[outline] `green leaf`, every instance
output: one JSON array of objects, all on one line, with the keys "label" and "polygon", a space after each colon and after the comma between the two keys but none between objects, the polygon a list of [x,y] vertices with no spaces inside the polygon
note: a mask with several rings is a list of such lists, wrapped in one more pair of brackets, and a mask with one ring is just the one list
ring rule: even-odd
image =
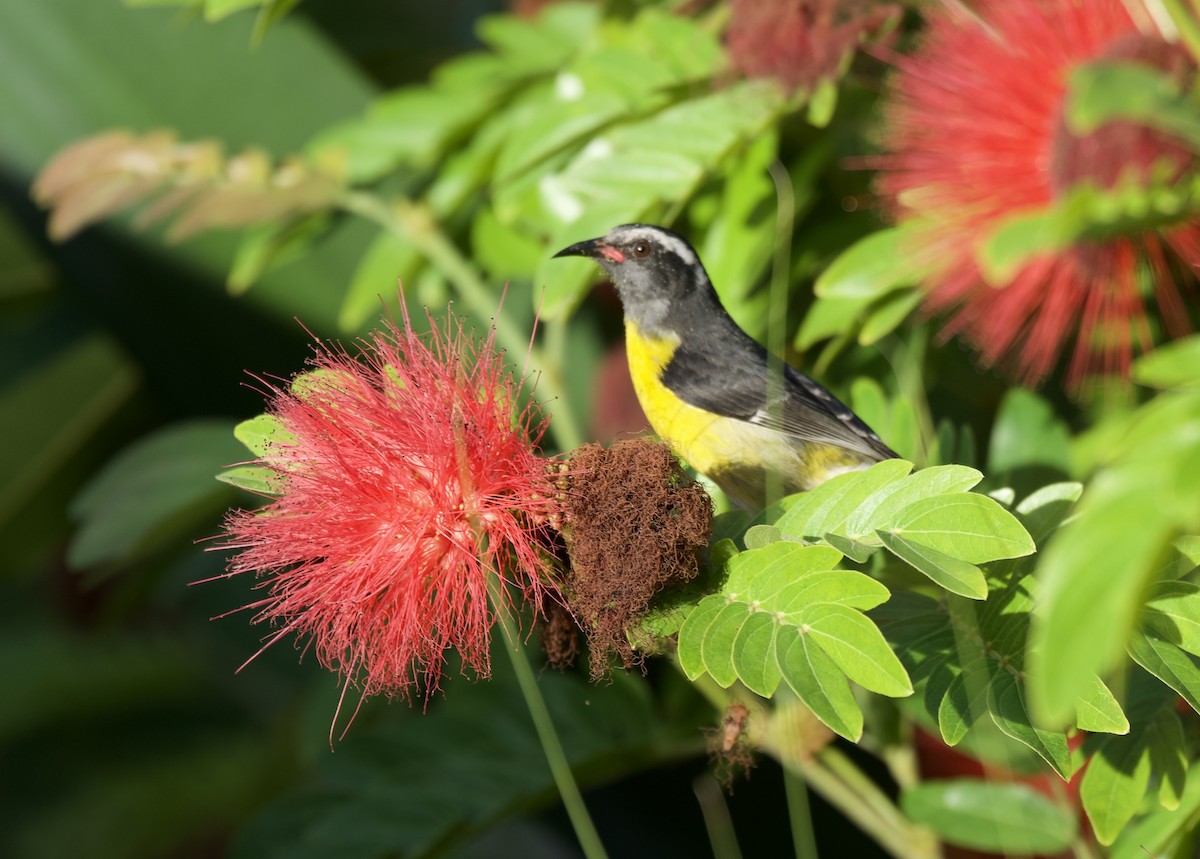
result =
[{"label": "green leaf", "polygon": [[1153,635],[1139,632],[1133,635],[1128,644],[1128,652],[1136,662],[1182,696],[1193,709],[1200,713],[1200,658],[1187,654],[1174,645]]},{"label": "green leaf", "polygon": [[771,525],[760,524],[749,527],[743,536],[743,542],[747,550],[761,548],[781,540],[782,536],[778,528]]},{"label": "green leaf", "polygon": [[862,313],[871,303],[870,298],[822,298],[818,297],[810,307],[803,320],[795,338],[795,345],[798,350],[805,351],[821,340],[851,331]]},{"label": "green leaf", "polygon": [[283,487],[277,473],[271,469],[263,466],[243,465],[225,469],[216,475],[217,480],[240,489],[259,495],[276,496],[282,493]]},{"label": "green leaf", "polygon": [[861,734],[863,720],[847,684],[846,674],[865,687],[889,696],[910,694],[913,689],[903,669],[874,624],[860,610],[880,606],[890,595],[882,584],[859,572],[831,569],[842,556],[828,547],[781,541],[733,556],[728,563],[730,573],[721,592],[702,599],[679,629],[678,654],[684,673],[693,680],[706,672],[725,688],[740,679],[749,689],[766,698],[774,694],[781,679],[835,732],[854,739]]},{"label": "green leaf", "polygon": [[882,632],[908,672],[925,711],[936,720],[940,704],[954,678],[961,673],[957,656],[958,643],[945,606],[940,602],[913,591],[900,591],[892,596],[887,604],[872,611],[870,616],[880,627]]},{"label": "green leaf", "polygon": [[[544,214],[540,226],[552,236],[551,246],[559,247],[604,233],[614,224],[645,219],[667,205],[679,206],[698,190],[706,178],[716,174],[739,147],[746,147],[769,127],[784,105],[783,93],[773,81],[748,81],[675,104],[649,117],[618,126],[596,136],[561,169],[538,180],[535,194]],[[596,276],[595,266],[578,261],[546,260],[535,274],[535,282],[547,284],[542,306],[544,318],[557,318],[569,312],[580,299],[587,284]]]},{"label": "green leaf", "polygon": [[1142,589],[1169,537],[1169,524],[1159,516],[1148,517],[1145,512],[1160,508],[1161,494],[1153,483],[1121,479],[1110,474],[1094,481],[1080,504],[1085,508],[1054,535],[1038,564],[1039,609],[1033,620],[1027,672],[1031,698],[1040,720],[1057,724],[1069,719],[1077,699],[1091,674],[1104,674],[1116,663],[1135,625]]},{"label": "green leaf", "polygon": [[[701,648],[702,659],[706,670],[720,686],[727,688],[737,679],[737,664],[744,664],[752,656],[743,652],[735,653],[735,646],[742,629],[755,613],[747,603],[728,600],[712,620],[705,633]],[[762,656],[766,650],[756,650],[754,656]],[[761,644],[761,640],[755,640],[753,644]],[[764,619],[766,615],[760,615],[759,620]]]},{"label": "green leaf", "polygon": [[876,530],[892,528],[899,513],[917,500],[938,496],[955,494],[968,491],[982,480],[983,475],[975,469],[959,465],[942,465],[923,469],[883,486],[857,507],[847,519],[844,528],[846,534],[850,539],[870,544],[878,542]]},{"label": "green leaf", "polygon": [[1068,515],[1083,491],[1082,483],[1064,482],[1047,485],[1031,493],[1018,504],[1015,509],[1020,519],[1032,538],[1039,545],[1055,531]]},{"label": "green leaf", "polygon": [[[97,332],[51,340],[51,331],[63,328],[63,319],[47,317],[44,331],[32,332],[41,342],[36,350],[27,346],[22,355],[6,350],[7,361],[34,356],[21,375],[8,380],[0,392],[0,426],[4,427],[4,443],[0,447],[0,523],[19,512],[40,489],[48,483],[113,414],[130,400],[140,383],[137,368],[107,335]],[[10,328],[5,333],[15,341]]]},{"label": "green leaf", "polygon": [[1097,838],[1101,844],[1110,845],[1130,821],[1139,808],[1148,786],[1151,773],[1151,763],[1147,745],[1141,737],[1128,741],[1107,738],[1090,758],[1080,786],[1080,797]]},{"label": "green leaf", "polygon": [[916,257],[908,246],[916,231],[910,225],[883,229],[857,241],[839,255],[816,280],[813,291],[821,299],[864,299],[875,300],[900,287],[914,285],[920,281],[923,270],[914,263]]},{"label": "green leaf", "polygon": [[775,648],[775,637],[780,627],[764,612],[750,613],[739,630],[731,651],[737,676],[749,690],[767,699],[773,695],[783,676],[777,660],[770,657]]},{"label": "green leaf", "polygon": [[913,462],[917,456],[925,454],[922,449],[924,442],[920,440],[924,431],[918,416],[920,410],[908,395],[901,393],[893,395],[886,393],[878,380],[868,376],[857,376],[851,384],[850,396],[853,409],[862,417],[863,413],[858,411],[859,407],[866,407],[877,423],[872,423],[866,418],[868,425],[875,426],[886,442],[899,452],[900,458]]},{"label": "green leaf", "polygon": [[[631,108],[627,99],[612,92],[584,90],[585,83],[575,72],[562,72],[559,77],[560,86],[567,80],[581,91],[566,101],[545,96],[533,101],[523,113],[522,119],[507,137],[498,155],[494,169],[494,182],[504,183],[543,163],[556,153],[574,144],[590,139],[615,120],[627,115]],[[643,58],[633,56],[624,58],[630,64],[645,62]]]},{"label": "green leaf", "polygon": [[[778,133],[772,129],[749,143],[743,153],[726,169],[719,194],[713,194],[713,211],[697,250],[727,310],[745,325],[750,325],[758,311],[760,293],[755,290],[771,262],[776,238],[773,211],[775,188],[769,170],[778,155]],[[694,222],[701,219],[697,200],[690,212]]]},{"label": "green leaf", "polygon": [[907,506],[896,518],[888,532],[932,548],[947,556],[971,563],[984,563],[998,559],[1020,557],[1036,551],[1033,541],[1018,520],[1007,510],[991,498],[973,493],[959,494],[921,499]]},{"label": "green leaf", "polygon": [[1177,809],[1184,798],[1188,768],[1188,747],[1180,718],[1171,707],[1162,707],[1156,714],[1147,732],[1148,746],[1152,770],[1158,780],[1158,798],[1162,807],[1171,810]]},{"label": "green leaf", "polygon": [[476,213],[471,225],[471,244],[474,260],[485,269],[493,280],[500,282],[516,278],[529,277],[541,262],[546,250],[541,240],[529,236],[512,226],[502,223],[491,208],[483,207]]},{"label": "green leaf", "polygon": [[907,319],[920,304],[924,296],[923,292],[915,288],[906,288],[889,293],[873,303],[862,325],[857,338],[860,345],[869,346],[874,344],[890,333]]},{"label": "green leaf", "polygon": [[1196,816],[1200,809],[1200,767],[1192,766],[1187,773],[1178,808],[1169,811],[1157,810],[1138,817],[1118,836],[1108,854],[1111,859],[1147,859],[1147,853],[1151,856],[1166,856],[1184,840],[1194,831]]},{"label": "green leaf", "polygon": [[900,800],[901,808],[914,822],[930,827],[941,839],[953,845],[1006,855],[1053,854],[1069,849],[1077,833],[1076,819],[1072,811],[1051,801],[1046,796],[1023,784],[967,779],[927,781],[905,791]]},{"label": "green leaf", "polygon": [[256,19],[254,28],[251,38],[251,44],[256,47],[262,44],[270,27],[276,24],[301,2],[301,0],[267,0],[261,8],[259,14]]},{"label": "green leaf", "polygon": [[726,595],[738,599],[760,597],[773,586],[777,589],[784,583],[791,582],[814,572],[833,569],[841,561],[841,554],[826,546],[806,546],[795,542],[781,541],[757,550],[742,552],[729,560],[729,576],[721,591]]},{"label": "green leaf", "polygon": [[989,692],[988,706],[993,720],[1002,732],[1028,746],[1048,763],[1065,780],[1071,776],[1071,758],[1066,736],[1061,732],[1050,731],[1034,727],[1026,703],[1022,685],[1018,680],[1006,671],[1000,670],[994,673]]},{"label": "green leaf", "polygon": [[723,595],[712,595],[704,599],[690,612],[680,628],[679,635],[678,653],[681,667],[689,680],[694,681],[706,672],[703,654],[703,646],[709,629],[717,617],[728,603]]},{"label": "green leaf", "polygon": [[247,9],[262,6],[270,0],[203,0],[205,9],[205,19],[210,22],[216,22],[232,14]]},{"label": "green leaf", "polygon": [[579,39],[595,28],[600,11],[581,8],[587,4],[570,3],[565,10],[531,19],[509,14],[499,14],[484,16],[477,21],[476,30],[479,39],[513,63],[528,65],[535,69],[555,69],[561,67],[577,48]]},{"label": "green leaf", "polygon": [[71,514],[81,524],[67,554],[72,567],[83,568],[126,559],[133,553],[161,544],[227,504],[229,491],[212,480],[212,475],[239,456],[239,449],[225,421],[205,420],[178,424],[159,431],[126,448],[91,481],[72,503]]},{"label": "green leaf", "polygon": [[997,287],[1006,287],[1023,268],[1039,257],[1059,252],[1082,240],[1099,241],[1149,230],[1167,228],[1195,214],[1195,180],[1176,186],[1157,180],[1157,184],[1144,184],[1135,174],[1126,174],[1114,187],[1100,187],[1088,180],[1080,182],[1059,195],[1050,206],[1019,211],[1000,221],[976,252],[976,261],[988,283]]},{"label": "green leaf", "polygon": [[1116,121],[1127,121],[1152,127],[1182,139],[1194,149],[1200,146],[1200,115],[1195,104],[1175,81],[1162,70],[1140,63],[1094,63],[1083,65],[1073,72],[1064,116],[1072,132],[1081,136],[1090,134],[1105,124]]},{"label": "green leaf", "polygon": [[988,590],[986,580],[981,569],[973,564],[949,556],[933,548],[884,531],[878,531],[877,534],[886,548],[946,590],[972,599],[983,600],[987,598]]},{"label": "green leaf", "polygon": [[897,458],[880,462],[863,471],[850,472],[836,476],[808,492],[802,494],[775,523],[783,534],[806,539],[821,539],[826,533],[838,532],[851,514],[875,492],[908,474],[913,465]]},{"label": "green leaf", "polygon": [[295,443],[295,436],[284,428],[279,419],[272,415],[263,414],[239,423],[233,429],[233,436],[258,457],[265,457],[271,454],[275,446],[288,446]]},{"label": "green leaf", "polygon": [[394,304],[400,289],[411,290],[423,261],[413,246],[389,230],[381,230],[370,243],[351,276],[350,285],[343,298],[338,317],[338,327],[344,331],[357,331],[370,319],[377,317],[385,307]]},{"label": "green leaf", "polygon": [[1200,365],[1200,335],[1194,335],[1188,338],[1158,346],[1150,353],[1139,358],[1133,365],[1133,377],[1138,383],[1160,389],[1181,389],[1194,388],[1200,384],[1200,378],[1194,369]]},{"label": "green leaf", "polygon": [[1112,693],[1099,677],[1093,675],[1090,688],[1085,690],[1076,701],[1076,726],[1083,731],[1124,735],[1130,731],[1130,724],[1121,707]]},{"label": "green leaf", "polygon": [[666,8],[650,6],[638,13],[629,32],[629,47],[642,54],[654,54],[675,69],[677,79],[682,82],[692,82],[711,78],[725,68],[726,58],[717,32],[700,21],[676,14]]},{"label": "green leaf", "polygon": [[969,685],[961,673],[953,679],[940,702],[937,712],[939,731],[944,742],[952,747],[960,742],[986,709],[988,686],[985,682],[977,688]]},{"label": "green leaf", "polygon": [[306,156],[319,163],[337,163],[349,181],[356,184],[377,181],[404,163],[418,169],[429,169],[436,165],[451,140],[482,120],[495,103],[496,93],[489,87],[449,88],[414,86],[393,91],[377,99],[362,117],[331,126],[314,137],[306,147]]},{"label": "green leaf", "polygon": [[860,613],[841,605],[824,603],[811,606],[802,612],[802,628],[830,657],[851,679],[868,690],[892,697],[902,697],[912,694],[913,688],[907,673],[875,625]]},{"label": "green leaf", "polygon": [[831,120],[837,105],[838,91],[837,81],[833,77],[824,76],[818,80],[808,100],[807,117],[809,123],[818,128],[825,128]]},{"label": "green leaf", "polygon": [[315,240],[330,229],[331,219],[327,213],[319,213],[311,216],[270,223],[247,230],[238,247],[226,283],[231,294],[240,295],[260,280],[266,272],[291,262],[305,255]]},{"label": "green leaf", "polygon": [[[556,179],[557,191],[575,200],[580,212],[594,204],[603,208],[615,201],[633,211],[644,211],[652,201],[675,202],[694,190],[705,174],[713,171],[731,150],[765,130],[783,104],[778,86],[762,80],[747,82],[679,103],[646,119],[619,126],[607,134],[595,137]],[[560,208],[560,223],[565,225],[575,220]]]},{"label": "green leaf", "polygon": [[886,586],[866,575],[850,570],[833,570],[809,573],[770,595],[770,604],[774,609],[790,613],[801,613],[806,607],[822,603],[841,605],[862,611],[868,611],[886,602],[891,596]]},{"label": "green leaf", "polygon": [[844,674],[828,655],[808,636],[794,636],[779,649],[778,662],[783,677],[791,689],[818,719],[836,733],[854,742],[860,739],[863,729],[863,716]]},{"label": "green leaf", "polygon": [[1179,579],[1200,568],[1200,536],[1184,536],[1174,540],[1169,550],[1170,556],[1160,571],[1162,579]]},{"label": "green leaf", "polygon": [[1065,473],[1069,470],[1070,462],[1069,446],[1071,436],[1068,427],[1055,413],[1048,401],[1035,393],[1021,388],[1011,388],[1005,394],[998,411],[989,445],[988,470],[991,475],[1034,466],[1049,467]]},{"label": "green leaf", "polygon": [[1142,614],[1142,622],[1157,636],[1178,646],[1189,653],[1200,656],[1200,586],[1190,582],[1173,581],[1157,583],[1151,586]]}]

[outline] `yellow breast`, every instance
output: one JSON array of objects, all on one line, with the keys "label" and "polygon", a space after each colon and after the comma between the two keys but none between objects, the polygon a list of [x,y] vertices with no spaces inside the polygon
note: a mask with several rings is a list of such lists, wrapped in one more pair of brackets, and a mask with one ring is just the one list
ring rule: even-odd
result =
[{"label": "yellow breast", "polygon": [[648,337],[641,334],[632,323],[626,322],[626,344],[631,377],[641,405],[654,431],[695,469],[713,480],[736,502],[749,507],[761,506],[766,498],[809,489],[836,473],[861,465],[858,461],[848,461],[846,452],[828,445],[807,443],[795,437],[739,419],[721,416],[687,404],[661,382],[662,373],[680,344],[676,336]]}]

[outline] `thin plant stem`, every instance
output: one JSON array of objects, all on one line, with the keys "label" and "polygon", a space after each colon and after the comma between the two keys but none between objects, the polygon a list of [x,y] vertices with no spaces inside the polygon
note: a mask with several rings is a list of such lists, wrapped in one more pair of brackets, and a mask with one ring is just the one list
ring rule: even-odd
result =
[{"label": "thin plant stem", "polygon": [[917,757],[913,747],[910,728],[907,742],[884,748],[880,754],[893,778],[897,783],[902,791],[913,787],[920,781]]},{"label": "thin plant stem", "polygon": [[[545,323],[545,349],[542,355],[541,371],[538,384],[550,383],[546,386],[553,390],[562,407],[562,413],[569,416],[565,428],[556,426],[555,435],[562,450],[571,450],[583,443],[584,437],[576,419],[576,414],[566,397],[566,381],[562,371],[573,359],[569,353],[570,345],[567,321],[561,319]],[[555,411],[554,418],[556,422],[559,418],[559,413]]]},{"label": "thin plant stem", "polygon": [[1200,59],[1200,23],[1195,5],[1191,4],[1192,8],[1186,8],[1180,0],[1159,0],[1176,30],[1180,39],[1194,59]]},{"label": "thin plant stem", "polygon": [[806,782],[796,770],[785,769],[783,774],[786,797],[796,859],[818,859],[818,851],[814,832]]},{"label": "thin plant stem", "polygon": [[879,808],[825,765],[825,753],[828,748],[806,762],[800,759],[784,759],[780,762],[787,769],[796,771],[799,776],[833,806],[896,859],[934,859],[939,856],[936,839],[927,831],[910,823],[896,810],[894,814],[880,814]]},{"label": "thin plant stem", "polygon": [[[799,750],[790,750],[767,740],[772,712],[765,701],[748,694],[737,698],[750,712],[749,723],[763,726],[754,730],[758,747],[778,760],[786,771],[792,771],[861,830],[897,859],[935,859],[940,855],[936,840],[929,831],[908,821],[883,792],[847,758],[830,745],[811,757]],[[692,685],[719,710],[729,706],[731,694],[704,673]],[[672,662],[681,671],[677,655]]]},{"label": "thin plant stem", "polygon": [[737,841],[728,807],[720,787],[716,780],[708,774],[704,774],[693,780],[693,789],[698,801],[713,853],[714,859],[741,859],[742,855]]},{"label": "thin plant stem", "polygon": [[828,746],[819,753],[821,761],[872,807],[881,818],[888,820],[891,825],[899,829],[907,829],[912,826],[887,795],[840,750],[833,746]]},{"label": "thin plant stem", "polygon": [[1077,859],[1102,859],[1085,835],[1079,835],[1073,841],[1071,847],[1071,851]]},{"label": "thin plant stem", "polygon": [[539,738],[542,749],[579,844],[586,859],[607,859],[607,855],[582,797],[554,726],[550,714],[522,645],[518,626],[507,606],[502,593],[503,584],[497,575],[488,576],[489,597],[500,622],[506,644],[505,650],[509,657],[525,702]]},{"label": "thin plant stem", "polygon": [[[776,190],[776,224],[769,296],[769,318],[767,336],[767,373],[766,400],[768,404],[777,403],[776,410],[781,411],[786,398],[782,396],[784,389],[785,364],[779,356],[785,347],[792,236],[795,206],[794,191],[787,168],[778,159],[771,164],[769,172]],[[767,475],[767,498],[778,498],[785,494],[781,474],[771,469]],[[782,413],[773,417],[782,422]]]},{"label": "thin plant stem", "polygon": [[496,296],[470,262],[440,228],[427,208],[403,197],[397,197],[388,202],[371,193],[350,191],[338,202],[342,209],[370,220],[412,245],[448,279],[466,305],[478,316],[493,318],[497,342],[513,355],[527,352],[532,365],[540,371],[538,385],[547,398],[561,402],[564,408],[554,414],[550,429],[560,450],[574,449],[582,442],[582,433],[575,415],[569,407],[559,371],[531,340],[529,334],[519,328],[507,317],[496,313]]}]

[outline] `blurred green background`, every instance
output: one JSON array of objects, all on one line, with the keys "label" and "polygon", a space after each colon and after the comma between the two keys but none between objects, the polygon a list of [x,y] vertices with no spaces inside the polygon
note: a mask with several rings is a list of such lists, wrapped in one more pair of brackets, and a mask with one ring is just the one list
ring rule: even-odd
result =
[{"label": "blurred green background", "polygon": [[[260,643],[245,614],[209,621],[255,599],[251,580],[192,584],[222,574],[225,559],[203,550],[228,505],[250,501],[210,476],[247,455],[229,433],[234,423],[262,410],[246,372],[287,377],[299,369],[311,350],[302,324],[319,337],[353,336],[338,322],[346,286],[374,233],[363,221],[342,220],[299,260],[272,270],[245,297],[231,298],[224,283],[239,237],[218,231],[171,245],[117,217],[60,245],[47,240],[45,214],[30,201],[30,183],[52,155],[71,142],[110,128],[177,130],[182,140],[218,137],[230,151],[253,145],[279,156],[299,150],[321,129],[358,114],[384,89],[425,78],[436,62],[476,46],[475,20],[501,3],[309,0],[252,47],[253,14],[207,23],[185,8],[139,8],[112,0],[7,0],[0,8],[0,445],[0,767],[0,855],[11,857],[389,856],[393,855],[570,856],[576,850],[524,710],[502,662],[489,685],[454,681],[427,709],[370,701],[344,740],[328,738],[339,692],[338,681],[285,643],[234,673]],[[709,844],[691,782],[700,777],[706,802],[723,803],[707,768],[700,729],[713,716],[670,672],[591,687],[574,675],[543,678],[584,785],[608,785],[587,794],[613,855],[703,855]],[[769,762],[729,800],[734,812],[765,823],[748,837],[747,855],[768,855],[789,838],[779,772]],[[577,342],[590,345],[577,372],[591,373],[618,323],[611,300],[575,324]],[[527,282],[508,301],[520,325],[531,320]]]},{"label": "blurred green background", "polygon": [[[735,320],[772,349],[812,370],[908,460],[978,466],[1013,501],[1046,484],[1124,463],[1095,522],[1074,525],[1060,558],[1084,608],[1057,627],[1068,655],[1097,651],[1095,629],[1131,635],[1141,584],[1155,579],[1171,540],[1195,532],[1193,424],[1166,416],[1139,441],[1131,387],[1109,399],[1071,400],[1057,371],[1036,394],[978,367],[957,340],[937,344],[906,227],[887,227],[866,164],[878,149],[886,63],[857,51],[861,40],[888,37],[904,52],[930,3],[876,4],[871,26],[854,21],[814,75],[787,93],[772,81],[740,78],[721,34],[740,4],[635,0],[556,5],[534,23],[495,2],[379,0],[6,0],[0,7],[0,595],[0,857],[525,857],[579,855],[524,705],[503,657],[486,684],[455,678],[425,703],[367,701],[348,728],[350,701],[337,721],[340,681],[288,641],[257,655],[265,631],[239,610],[262,596],[250,578],[225,580],[222,553],[206,551],[227,507],[258,502],[213,476],[249,456],[231,429],[263,409],[260,378],[290,378],[312,353],[312,337],[352,342],[396,306],[398,275],[416,319],[447,304],[483,331],[508,285],[497,339],[519,366],[541,301],[539,333],[528,359],[550,414],[549,453],[641,430],[621,350],[620,310],[611,291],[592,289],[594,265],[549,257],[557,248],[633,219],[670,224],[692,237]],[[664,659],[591,685],[583,672],[541,673],[543,691],[611,856],[705,856],[735,835],[745,857],[784,855],[793,849],[787,795],[779,768],[766,756],[728,797],[713,776],[705,741],[721,717]],[[318,207],[174,241],[102,195],[91,198],[98,224],[61,243],[48,240],[47,215],[30,197],[35,176],[64,146],[111,129],[174,131],[181,145],[215,138],[224,148],[213,197],[230,189],[236,153],[255,148],[319,174],[342,155],[334,193]],[[846,742],[837,746],[894,795],[882,757],[916,782],[913,724],[937,728],[917,694],[902,707],[864,694],[870,756]],[[813,825],[824,856],[880,856],[874,843],[813,796]],[[1159,365],[1163,390],[1188,383],[1195,340]],[[1086,241],[1103,214],[1066,206],[1065,245]],[[200,11],[264,5],[292,12],[258,33],[253,10],[206,20]],[[1129,233],[1161,226],[1133,188]],[[1120,807],[1126,822],[1146,791],[1144,782]],[[1121,118],[1121,89],[1097,97]],[[1174,707],[1176,693],[1152,683],[1157,703]],[[830,37],[832,17],[797,35]],[[1154,538],[1128,548],[1123,527]],[[1093,613],[1092,591],[1115,595]],[[889,585],[931,591],[911,577]]]}]

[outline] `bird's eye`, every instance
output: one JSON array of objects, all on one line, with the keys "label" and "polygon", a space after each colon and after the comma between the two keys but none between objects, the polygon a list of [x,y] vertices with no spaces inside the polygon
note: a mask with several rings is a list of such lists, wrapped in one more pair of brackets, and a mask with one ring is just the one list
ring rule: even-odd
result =
[{"label": "bird's eye", "polygon": [[646,241],[637,241],[632,247],[632,252],[635,257],[643,258],[649,255],[652,249],[652,245]]}]

